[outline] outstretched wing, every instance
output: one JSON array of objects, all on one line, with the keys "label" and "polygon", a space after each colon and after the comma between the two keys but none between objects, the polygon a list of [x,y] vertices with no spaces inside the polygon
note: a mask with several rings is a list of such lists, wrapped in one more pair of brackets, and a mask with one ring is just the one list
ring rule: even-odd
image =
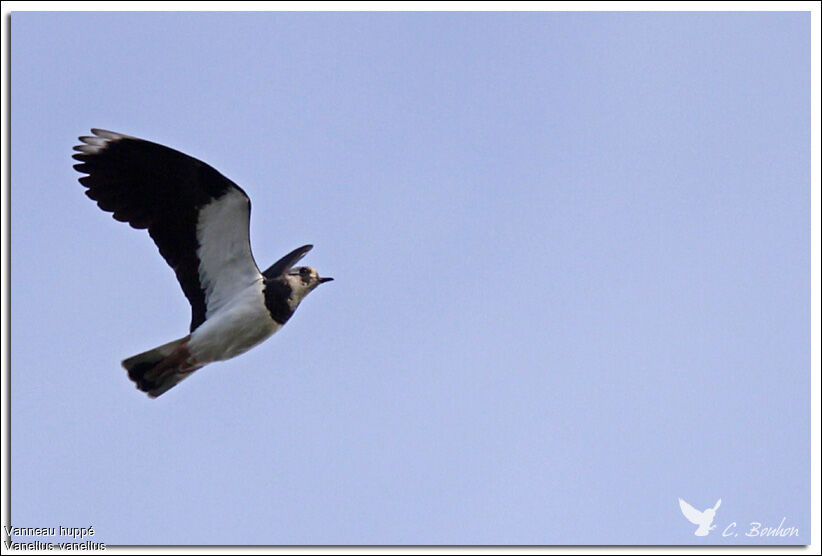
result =
[{"label": "outstretched wing", "polygon": [[241,290],[262,277],[251,253],[249,238],[250,199],[238,186],[205,163],[168,147],[126,135],[92,128],[93,136],[79,137],[83,144],[73,147],[78,153],[72,157],[81,162],[73,167],[86,175],[78,179],[87,188],[86,195],[95,201],[102,210],[113,213],[113,217],[138,229],[147,229],[163,257],[173,270],[192,309],[190,330],[194,330],[212,314]]},{"label": "outstretched wing", "polygon": [[686,502],[683,499],[679,498],[679,504],[682,512],[685,517],[692,523],[696,525],[701,525],[702,521],[702,513],[694,508]]}]

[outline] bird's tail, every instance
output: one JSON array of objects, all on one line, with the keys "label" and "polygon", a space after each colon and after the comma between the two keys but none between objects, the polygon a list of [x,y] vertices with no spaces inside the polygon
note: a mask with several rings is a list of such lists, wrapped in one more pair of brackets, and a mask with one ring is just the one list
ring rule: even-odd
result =
[{"label": "bird's tail", "polygon": [[150,397],[155,398],[171,388],[191,374],[196,368],[183,368],[189,355],[185,345],[190,336],[186,336],[155,348],[128,358],[122,361],[123,368],[127,370],[129,378],[134,381],[138,389],[147,393]]}]

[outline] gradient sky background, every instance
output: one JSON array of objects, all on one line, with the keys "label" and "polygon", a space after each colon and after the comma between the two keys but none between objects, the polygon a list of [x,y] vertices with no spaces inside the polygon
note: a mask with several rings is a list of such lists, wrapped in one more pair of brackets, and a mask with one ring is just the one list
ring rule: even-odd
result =
[{"label": "gradient sky background", "polygon": [[[810,542],[810,18],[808,14],[418,13],[175,14],[171,13],[13,13],[11,79],[12,525],[18,527],[95,526],[95,541],[110,544],[470,544],[764,543],[743,535],[751,521],[799,528],[794,544]],[[315,243],[306,263],[337,279],[308,298],[282,332],[238,359],[208,367],[156,401],[137,392],[118,364],[123,358],[185,334],[189,319],[188,304],[148,236],[113,220],[82,195],[70,148],[92,126],[159,141],[206,161],[242,186],[252,198],[251,246],[262,268],[299,244]],[[678,496],[702,510],[723,499],[711,535],[700,539],[679,511]],[[734,521],[738,538],[720,535]]]}]

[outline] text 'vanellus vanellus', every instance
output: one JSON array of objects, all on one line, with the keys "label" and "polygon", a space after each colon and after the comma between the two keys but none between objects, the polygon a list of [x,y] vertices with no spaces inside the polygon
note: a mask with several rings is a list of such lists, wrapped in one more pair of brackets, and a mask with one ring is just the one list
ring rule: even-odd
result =
[{"label": "text 'vanellus vanellus'", "polygon": [[249,234],[250,200],[242,189],[207,164],[168,147],[126,135],[92,128],[93,136],[79,137],[83,144],[75,146],[76,171],[88,174],[78,179],[87,189],[86,193],[102,210],[113,213],[113,217],[138,229],[147,229],[163,257],[173,270],[191,306],[190,333],[184,337],[124,360],[122,364],[138,388],[152,397],[159,396],[208,363],[229,359],[243,353],[268,338],[286,323],[302,300],[317,286],[333,279],[320,277],[313,268],[293,266],[313,247],[308,245],[295,249],[261,273],[251,253]]}]

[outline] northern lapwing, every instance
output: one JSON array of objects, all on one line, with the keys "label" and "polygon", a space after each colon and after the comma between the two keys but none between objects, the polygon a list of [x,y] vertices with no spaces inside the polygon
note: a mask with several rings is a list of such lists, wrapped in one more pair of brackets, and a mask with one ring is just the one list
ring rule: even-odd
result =
[{"label": "northern lapwing", "polygon": [[264,271],[260,271],[252,255],[249,237],[250,199],[240,187],[203,162],[166,146],[134,137],[100,129],[92,129],[93,136],[80,137],[81,144],[74,147],[75,170],[88,175],[78,178],[89,196],[104,211],[113,213],[113,218],[137,229],[147,229],[164,259],[172,268],[191,307],[190,333],[186,336],[126,359],[122,363],[132,381],[151,397],[159,396],[208,363],[230,359],[245,352],[271,336],[287,322],[303,299],[319,285],[333,279],[319,276],[313,268],[294,266],[313,246],[306,245],[292,251]]}]

